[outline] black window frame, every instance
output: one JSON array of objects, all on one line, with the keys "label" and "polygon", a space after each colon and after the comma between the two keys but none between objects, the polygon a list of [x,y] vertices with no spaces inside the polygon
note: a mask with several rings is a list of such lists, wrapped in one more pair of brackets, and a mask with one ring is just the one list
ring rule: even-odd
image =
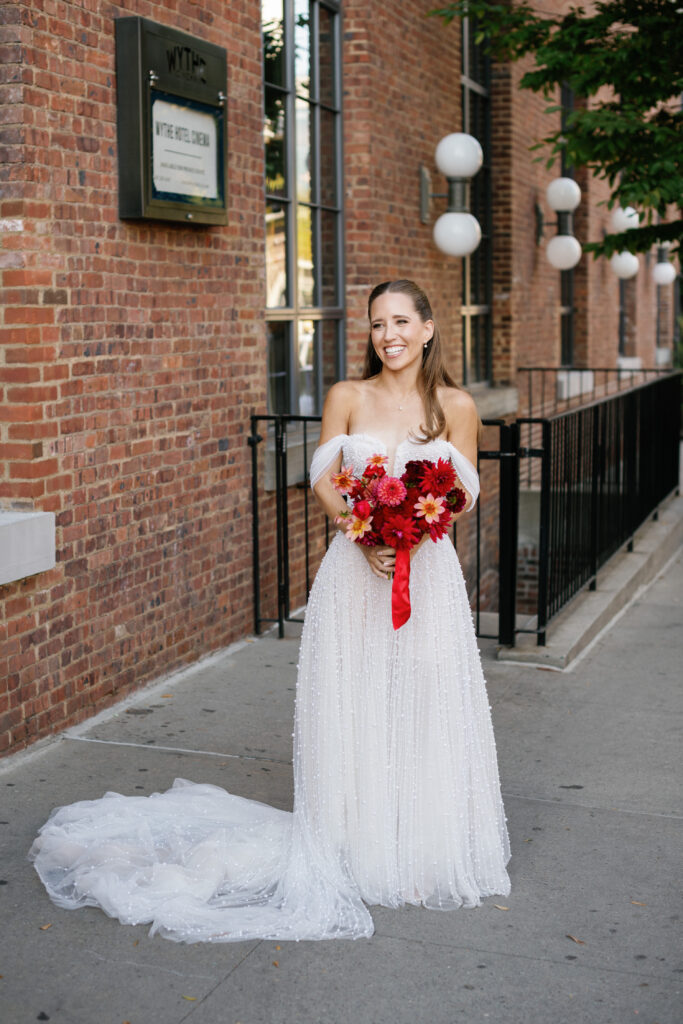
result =
[{"label": "black window frame", "polygon": [[[268,407],[270,413],[302,413],[302,406],[300,340],[312,347],[312,405],[303,411],[320,415],[325,392],[330,383],[345,377],[345,310],[342,107],[342,47],[341,3],[334,0],[283,0],[282,51],[282,82],[269,81],[264,54],[264,134],[266,129],[268,94],[281,97],[285,128],[283,147],[284,181],[282,189],[269,191],[267,172],[265,188],[266,215],[271,210],[283,211],[285,231],[284,255],[286,284],[283,304],[269,304],[270,295],[266,294],[266,319],[268,327]],[[297,54],[296,41],[298,10],[307,5],[310,30],[309,90],[297,88],[296,69]],[[310,210],[313,292],[310,302],[306,302],[299,286],[300,261],[301,257],[299,227],[303,210]],[[310,196],[303,199],[297,192],[297,137],[302,133],[296,117],[302,111],[308,111]],[[333,65],[329,86],[322,95],[320,85],[320,16],[323,9],[329,13],[332,36],[330,43]],[[322,120],[333,126],[329,136],[334,142],[334,187],[321,192]],[[332,251],[326,264],[323,259],[322,217],[334,225]],[[334,302],[325,302],[326,283],[333,293]],[[332,264],[331,278],[323,279],[323,268]],[[284,376],[286,386],[278,388],[277,379]],[[265,244],[268,280],[268,237]],[[273,344],[285,350],[273,352]]]},{"label": "black window frame", "polygon": [[[493,233],[492,226],[491,125],[491,59],[475,41],[476,29],[472,18],[462,18],[461,62],[462,132],[475,135],[482,147],[484,158],[482,166],[469,188],[470,196],[470,210],[480,223],[482,238],[477,251],[463,259],[461,316],[462,332],[463,384],[491,383],[493,374],[492,355]],[[474,119],[481,121],[481,130],[474,129]],[[478,119],[476,108],[479,104]]]},{"label": "black window frame", "polygon": [[[575,268],[560,271],[560,365],[569,368],[573,367],[575,363]],[[565,81],[561,86],[561,125],[563,132],[566,126],[568,117],[575,105],[575,96],[574,91]],[[563,148],[561,156],[561,170],[562,176],[574,179],[575,175],[574,167],[567,160],[566,152]]]}]

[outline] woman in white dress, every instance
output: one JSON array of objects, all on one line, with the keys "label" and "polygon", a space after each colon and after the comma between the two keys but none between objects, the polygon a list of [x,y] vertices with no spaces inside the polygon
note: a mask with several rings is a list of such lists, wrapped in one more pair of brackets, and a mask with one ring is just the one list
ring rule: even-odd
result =
[{"label": "woman in white dress", "polygon": [[[255,938],[296,939],[369,937],[374,929],[367,905],[398,907],[407,903],[443,910],[478,905],[482,897],[509,893],[509,848],[488,701],[463,578],[453,545],[447,536],[434,543],[427,537],[411,551],[410,619],[396,631],[391,624],[391,579],[396,559],[393,548],[358,546],[343,536],[343,523],[324,559],[311,590],[300,648],[294,736],[294,810],[286,813],[211,786],[178,780],[169,791],[144,798],[114,794],[55,810],[29,853],[52,899],[62,907],[96,906],[125,923],[151,923],[152,930],[177,941],[231,941]],[[444,369],[438,332],[425,294],[406,280],[378,285],[369,299],[370,332],[364,380],[335,384],[325,402],[320,443],[311,466],[311,481],[318,501],[334,521],[347,506],[330,479],[343,463],[360,475],[370,455],[386,455],[388,472],[399,477],[410,459],[450,459],[467,496],[467,510],[475,503],[479,487],[475,464],[479,420],[472,399],[455,385]]]}]

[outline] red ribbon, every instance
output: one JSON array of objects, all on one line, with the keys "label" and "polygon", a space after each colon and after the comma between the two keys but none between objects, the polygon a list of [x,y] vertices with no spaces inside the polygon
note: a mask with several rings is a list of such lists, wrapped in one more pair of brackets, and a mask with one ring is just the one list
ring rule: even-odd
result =
[{"label": "red ribbon", "polygon": [[407,622],[411,615],[410,592],[409,588],[410,574],[410,555],[409,550],[399,550],[396,553],[395,569],[392,584],[392,622],[394,630],[397,630]]}]

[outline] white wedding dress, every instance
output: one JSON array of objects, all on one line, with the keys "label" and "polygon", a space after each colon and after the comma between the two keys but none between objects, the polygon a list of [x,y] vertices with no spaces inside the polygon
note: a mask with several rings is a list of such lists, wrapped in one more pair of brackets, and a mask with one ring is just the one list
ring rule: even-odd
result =
[{"label": "white wedding dress", "polygon": [[[463,576],[450,538],[426,542],[413,557],[410,585],[412,615],[399,631],[392,630],[390,583],[373,575],[361,550],[337,533],[323,561],[311,591],[300,649],[294,737],[294,811],[284,812],[209,785],[178,780],[168,792],[133,798],[114,793],[54,810],[29,853],[53,901],[61,907],[97,906],[126,924],[151,923],[151,931],[177,941],[233,941],[257,938],[284,939],[359,938],[373,934],[373,922],[366,905],[400,906],[409,903],[442,910],[476,906],[484,896],[509,893],[509,849],[489,707]],[[369,435],[338,436],[316,450],[310,475],[314,484],[339,456],[360,475],[368,456],[385,448]],[[479,487],[475,468],[444,439],[420,444],[408,438],[397,450],[393,472],[399,476],[409,459],[450,457],[464,486],[476,500]]]}]

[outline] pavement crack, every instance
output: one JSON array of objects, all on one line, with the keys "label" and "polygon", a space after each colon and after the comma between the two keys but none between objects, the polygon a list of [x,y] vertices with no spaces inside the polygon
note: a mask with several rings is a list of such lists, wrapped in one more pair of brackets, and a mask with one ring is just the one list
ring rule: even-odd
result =
[{"label": "pavement crack", "polygon": [[190,748],[181,748],[156,744],[152,745],[127,741],[106,740],[97,738],[70,735],[66,734],[63,739],[70,741],[105,745],[129,747],[149,751],[169,752],[212,757],[218,757],[239,760],[264,761],[272,763],[291,766],[292,761],[273,757],[245,754],[210,751]]},{"label": "pavement crack", "polygon": [[91,950],[85,951],[95,959],[112,965],[123,966],[132,966],[138,968],[144,968],[158,971],[178,976],[185,979],[190,978],[202,980],[213,981],[216,975],[209,975],[191,974],[183,971],[179,971],[159,965],[137,960],[117,960],[97,953]]},{"label": "pavement crack", "polygon": [[262,943],[263,940],[257,940],[251,948],[246,951],[226,974],[224,977],[220,978],[212,988],[207,992],[189,1009],[187,1014],[178,1021],[178,1024],[182,1024],[190,1019],[193,1014],[217,989],[221,985],[229,979],[232,975],[246,960]]},{"label": "pavement crack", "polygon": [[514,799],[529,802],[537,802],[563,808],[570,807],[590,811],[606,812],[624,814],[641,817],[650,817],[667,820],[682,821],[683,815],[649,811],[636,810],[615,806],[609,806],[595,805],[568,800],[564,798],[536,797],[502,790],[501,795],[506,800]]},{"label": "pavement crack", "polygon": [[398,942],[403,942],[473,953],[484,955],[503,957],[539,963],[545,963],[615,975],[648,978],[652,980],[677,982],[677,978],[667,975],[624,968],[612,967],[600,964],[593,964],[577,961],[568,962],[563,958],[547,957],[474,946],[426,939],[413,939],[408,937],[392,935],[376,929],[373,935]]}]

